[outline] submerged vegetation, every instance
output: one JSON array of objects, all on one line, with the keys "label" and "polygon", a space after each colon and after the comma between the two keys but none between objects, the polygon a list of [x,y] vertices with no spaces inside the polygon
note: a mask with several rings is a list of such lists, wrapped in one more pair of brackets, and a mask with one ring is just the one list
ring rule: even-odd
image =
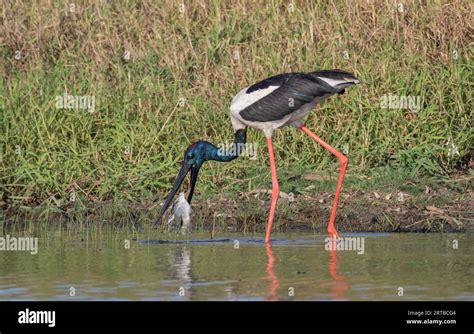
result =
[{"label": "submerged vegetation", "polygon": [[[374,169],[383,166],[393,171],[402,170],[406,178],[443,177],[470,171],[474,138],[472,127],[472,35],[473,7],[468,1],[405,3],[354,1],[271,1],[258,4],[252,1],[230,1],[160,1],[82,2],[53,1],[47,4],[16,2],[2,3],[2,32],[0,54],[1,79],[0,84],[0,192],[2,209],[41,207],[65,216],[70,210],[113,202],[150,203],[151,215],[173,180],[184,150],[191,142],[201,139],[224,145],[233,138],[228,109],[232,97],[242,88],[258,80],[280,72],[340,68],[354,72],[364,84],[319,105],[306,121],[307,126],[350,157],[348,177],[370,175]],[[270,187],[271,179],[266,170],[268,159],[263,134],[250,130],[248,140],[257,151],[255,160],[244,157],[227,164],[208,163],[203,167],[197,189],[200,199]],[[320,187],[308,190],[299,189],[291,182],[307,173],[321,174],[338,166],[334,158],[299,132],[289,128],[275,133],[276,152],[282,191],[318,194]]]}]

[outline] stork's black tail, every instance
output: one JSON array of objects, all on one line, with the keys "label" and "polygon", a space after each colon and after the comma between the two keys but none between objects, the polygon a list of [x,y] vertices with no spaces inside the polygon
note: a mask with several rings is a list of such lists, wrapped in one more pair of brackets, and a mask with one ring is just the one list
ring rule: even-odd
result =
[{"label": "stork's black tail", "polygon": [[324,70],[308,73],[312,76],[316,77],[321,80],[332,88],[337,90],[339,94],[340,93],[344,93],[344,88],[360,83],[360,80],[352,73],[345,71],[337,69],[331,70]]}]

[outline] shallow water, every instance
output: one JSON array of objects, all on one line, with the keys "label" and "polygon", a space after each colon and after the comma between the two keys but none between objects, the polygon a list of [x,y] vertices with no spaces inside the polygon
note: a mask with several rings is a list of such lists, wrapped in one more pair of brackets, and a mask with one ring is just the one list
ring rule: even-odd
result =
[{"label": "shallow water", "polygon": [[364,250],[330,250],[325,241],[326,235],[300,234],[274,234],[271,246],[263,244],[261,234],[255,237],[232,234],[216,236],[212,241],[208,235],[193,234],[190,240],[177,240],[172,236],[160,234],[135,235],[136,240],[126,234],[102,233],[93,237],[52,230],[47,236],[38,240],[38,253],[34,255],[26,251],[0,251],[0,300],[298,300],[474,300],[474,252],[474,234],[345,234],[346,237],[355,237],[364,242]]}]

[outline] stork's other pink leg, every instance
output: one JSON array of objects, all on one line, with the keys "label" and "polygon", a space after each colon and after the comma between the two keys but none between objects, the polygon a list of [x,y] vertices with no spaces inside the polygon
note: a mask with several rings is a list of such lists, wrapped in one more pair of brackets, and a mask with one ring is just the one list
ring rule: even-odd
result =
[{"label": "stork's other pink leg", "polygon": [[335,196],[328,227],[328,233],[332,236],[338,236],[337,232],[334,225],[338,203],[344,177],[348,162],[348,158],[325,142],[320,138],[303,125],[298,128],[307,134],[314,140],[337,157],[341,165],[341,169],[336,190]]},{"label": "stork's other pink leg", "polygon": [[267,138],[268,150],[269,152],[272,181],[272,196],[270,212],[266,232],[265,243],[269,243],[275,211],[280,192],[278,183],[274,153],[272,141],[272,137]]}]

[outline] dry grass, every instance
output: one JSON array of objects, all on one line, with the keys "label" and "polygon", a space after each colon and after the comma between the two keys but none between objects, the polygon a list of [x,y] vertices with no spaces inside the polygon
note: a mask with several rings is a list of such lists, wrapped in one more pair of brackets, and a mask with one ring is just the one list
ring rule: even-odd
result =
[{"label": "dry grass", "polygon": [[[448,173],[469,163],[474,136],[472,132],[472,87],[473,5],[468,1],[437,1],[403,2],[403,12],[393,1],[261,1],[186,1],[183,13],[177,1],[110,1],[84,2],[48,1],[42,3],[4,2],[2,6],[2,28],[0,53],[2,114],[0,146],[1,192],[23,203],[64,205],[74,190],[79,198],[97,201],[116,198],[140,201],[167,191],[186,146],[199,138],[221,143],[231,140],[232,130],[228,114],[228,106],[233,94],[258,79],[280,72],[338,68],[354,71],[365,84],[323,104],[307,120],[307,125],[341,150],[345,144],[349,149],[350,171],[364,171],[376,166],[388,165],[394,168],[408,168],[413,175]],[[241,159],[231,164],[209,164],[203,170],[198,190],[204,192],[243,190],[269,183],[269,175],[260,177],[268,164],[263,135],[250,132],[249,141],[259,144],[258,160]],[[287,129],[275,135],[280,170],[308,171],[334,163],[332,157],[296,131]],[[97,111],[55,109],[55,97],[66,92],[73,95],[95,95]],[[380,109],[379,102],[383,94],[422,96],[422,110]],[[448,141],[454,144],[459,154],[449,155]],[[184,107],[179,105],[179,98],[185,98]]]}]

